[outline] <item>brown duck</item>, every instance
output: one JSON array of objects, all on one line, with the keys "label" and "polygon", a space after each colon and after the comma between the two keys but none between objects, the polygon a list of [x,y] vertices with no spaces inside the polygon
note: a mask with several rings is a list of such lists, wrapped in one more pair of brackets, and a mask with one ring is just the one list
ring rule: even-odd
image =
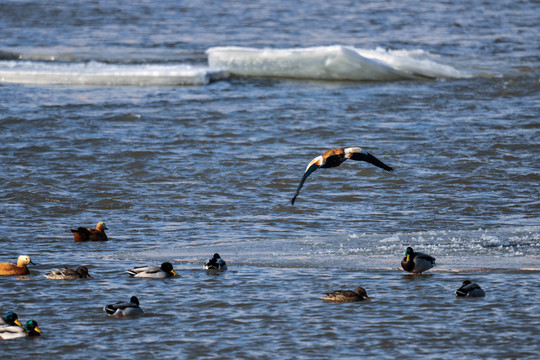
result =
[{"label": "brown duck", "polygon": [[18,256],[17,264],[7,263],[0,263],[0,275],[29,275],[29,270],[27,267],[28,264],[36,265],[31,261],[30,256],[24,255]]},{"label": "brown duck", "polygon": [[89,273],[88,269],[84,266],[80,266],[75,270],[71,269],[65,265],[63,269],[54,269],[48,273],[43,276],[49,279],[70,279],[87,278],[92,279],[93,277]]},{"label": "brown duck", "polygon": [[357,287],[354,291],[350,290],[337,290],[330,293],[326,293],[326,296],[321,299],[326,300],[340,303],[353,302],[361,301],[365,300],[369,298],[365,289],[361,287]]},{"label": "brown duck", "polygon": [[82,227],[78,227],[76,230],[72,229],[71,231],[73,235],[76,242],[93,241],[107,241],[108,239],[107,235],[105,234],[105,230],[108,230],[104,222],[99,222],[95,229]]},{"label": "brown duck", "polygon": [[319,168],[331,168],[340,166],[345,160],[350,159],[360,161],[365,161],[383,169],[387,171],[394,172],[393,168],[387,165],[366,151],[358,147],[352,147],[350,148],[337,148],[329,150],[312,160],[308,165],[303,176],[294,196],[291,201],[293,205],[304,183],[310,174]]}]

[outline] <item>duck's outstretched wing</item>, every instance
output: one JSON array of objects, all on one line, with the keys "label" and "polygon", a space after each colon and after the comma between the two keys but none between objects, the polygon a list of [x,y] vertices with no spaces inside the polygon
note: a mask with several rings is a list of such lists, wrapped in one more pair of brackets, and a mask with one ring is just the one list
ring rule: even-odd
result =
[{"label": "duck's outstretched wing", "polygon": [[297,188],[296,192],[291,201],[291,204],[294,205],[295,200],[299,193],[304,183],[310,174],[312,173],[324,164],[324,159],[322,156],[318,156],[309,163],[307,167],[299,185]]},{"label": "duck's outstretched wing", "polygon": [[393,172],[394,170],[393,168],[385,164],[374,156],[364,150],[360,148],[356,147],[357,148],[349,148],[345,149],[346,157],[347,157],[353,160],[360,161],[365,161],[374,165],[387,171]]}]

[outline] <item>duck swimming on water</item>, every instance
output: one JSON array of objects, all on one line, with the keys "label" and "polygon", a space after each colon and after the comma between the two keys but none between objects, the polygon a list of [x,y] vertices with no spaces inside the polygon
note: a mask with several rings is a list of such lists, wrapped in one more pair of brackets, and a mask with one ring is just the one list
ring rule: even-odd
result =
[{"label": "duck swimming on water", "polygon": [[469,280],[464,280],[461,287],[455,291],[455,295],[458,297],[484,297],[485,293],[483,289],[477,284],[473,283]]},{"label": "duck swimming on water", "polygon": [[31,264],[35,265],[31,260],[30,256],[24,255],[20,255],[17,260],[17,264],[7,263],[0,263],[0,275],[27,275],[30,273],[27,264]]},{"label": "duck swimming on water", "polygon": [[147,266],[135,267],[125,271],[133,277],[146,278],[163,278],[172,277],[179,274],[173,269],[172,263],[167,262],[165,262],[160,265],[162,266],[151,265]]},{"label": "duck swimming on water", "polygon": [[16,313],[12,312],[8,312],[4,317],[0,318],[0,327],[13,326],[22,326],[18,319],[18,317]]},{"label": "duck swimming on water", "polygon": [[112,304],[107,305],[102,309],[107,312],[108,316],[116,316],[120,317],[124,316],[139,315],[144,313],[140,307],[138,298],[136,296],[132,296],[129,302],[119,302]]},{"label": "duck swimming on water", "polygon": [[422,253],[414,251],[411,247],[407,247],[405,254],[405,256],[401,262],[401,266],[405,271],[417,274],[421,273],[432,268],[435,264],[435,258],[429,255]]},{"label": "duck swimming on water", "polygon": [[31,337],[40,336],[42,332],[39,328],[37,321],[33,320],[29,320],[25,325],[21,326],[8,326],[0,328],[0,339],[9,339],[25,337]]},{"label": "duck swimming on water", "polygon": [[227,270],[227,266],[225,261],[222,259],[218,253],[215,253],[211,259],[203,266],[207,270],[219,270],[223,271]]},{"label": "duck swimming on water", "polygon": [[361,287],[357,287],[354,291],[350,290],[337,290],[330,293],[326,293],[326,296],[321,299],[326,300],[340,303],[353,302],[361,301],[365,300],[369,298],[365,289]]},{"label": "duck swimming on water", "polygon": [[76,230],[72,229],[71,231],[73,234],[75,242],[94,241],[107,241],[108,239],[107,235],[105,234],[105,230],[108,230],[104,222],[98,222],[95,229],[82,227],[78,227]]},{"label": "duck swimming on water", "polygon": [[294,196],[291,201],[293,205],[302,187],[308,176],[319,168],[331,168],[340,166],[345,160],[350,159],[360,161],[365,161],[383,169],[387,171],[394,172],[393,168],[387,165],[366,151],[358,147],[351,147],[349,148],[337,148],[329,150],[312,160],[308,165],[303,176]]},{"label": "duck swimming on water", "polygon": [[69,279],[88,278],[92,279],[93,277],[89,275],[88,269],[84,266],[78,266],[77,270],[73,270],[65,266],[65,269],[54,269],[48,273],[43,276],[49,279]]}]

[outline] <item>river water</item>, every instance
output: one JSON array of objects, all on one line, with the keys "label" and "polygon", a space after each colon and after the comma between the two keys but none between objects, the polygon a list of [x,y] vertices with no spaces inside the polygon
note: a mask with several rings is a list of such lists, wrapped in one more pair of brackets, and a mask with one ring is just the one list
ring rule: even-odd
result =
[{"label": "river water", "polygon": [[[0,5],[0,161],[0,262],[15,262],[20,253],[32,256],[31,275],[0,278],[0,312],[15,311],[23,322],[35,318],[44,334],[34,341],[1,341],[2,358],[32,357],[45,359],[246,358],[394,358],[398,357],[520,359],[536,359],[540,350],[540,285],[540,162],[538,3],[530,1],[421,2],[417,1],[354,2],[218,1],[1,1]],[[391,174],[364,162],[348,161],[335,169],[320,169],[309,177],[293,206],[290,201],[309,161],[330,148],[360,146],[397,170]],[[437,257],[437,266],[423,275],[409,276],[399,266],[407,245]],[[125,272],[126,268],[170,261],[181,276],[164,280],[132,279]],[[126,300],[136,294],[146,314],[133,318],[107,318],[103,305]],[[74,243],[70,228],[94,225],[105,220],[110,241],[103,243]],[[371,299],[362,303],[332,304],[319,299],[326,291],[364,287]],[[63,281],[45,279],[43,273],[62,266],[86,265],[94,279]],[[478,282],[487,293],[484,299],[457,299],[453,293],[466,278]],[[224,274],[206,274],[201,265],[218,251],[230,267]]]}]

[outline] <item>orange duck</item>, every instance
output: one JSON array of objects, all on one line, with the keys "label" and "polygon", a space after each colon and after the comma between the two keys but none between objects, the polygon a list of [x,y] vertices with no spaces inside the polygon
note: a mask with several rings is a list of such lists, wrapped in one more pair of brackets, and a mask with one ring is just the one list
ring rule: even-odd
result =
[{"label": "orange duck", "polygon": [[372,164],[387,171],[394,172],[393,168],[385,164],[374,156],[361,148],[357,147],[352,147],[348,148],[337,148],[326,151],[321,155],[313,159],[308,165],[297,189],[291,201],[293,205],[304,183],[310,174],[320,168],[332,168],[340,166],[345,161],[348,159],[359,161],[364,161]]},{"label": "orange duck", "polygon": [[108,229],[104,222],[99,222],[95,229],[82,227],[78,227],[75,231],[74,229],[71,230],[74,236],[75,242],[94,241],[107,241],[108,238],[104,231]]},{"label": "orange duck", "polygon": [[31,264],[36,265],[31,261],[30,256],[22,255],[18,257],[17,264],[7,263],[0,263],[0,275],[29,275],[29,269],[27,268],[27,264]]}]

